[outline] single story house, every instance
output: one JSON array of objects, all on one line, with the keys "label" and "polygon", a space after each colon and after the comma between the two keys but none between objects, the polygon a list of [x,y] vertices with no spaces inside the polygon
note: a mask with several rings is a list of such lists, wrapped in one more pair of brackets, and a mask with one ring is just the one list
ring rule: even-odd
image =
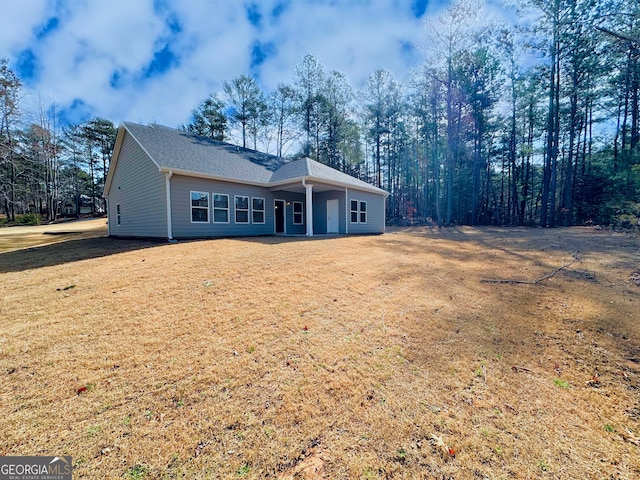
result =
[{"label": "single story house", "polygon": [[109,236],[164,238],[168,239],[266,235],[363,234],[384,233],[386,191],[307,158],[288,162],[281,158],[155,124],[147,126],[126,122],[119,127],[104,192],[107,201]]},{"label": "single story house", "polygon": [[[69,199],[61,203],[59,208],[60,212],[60,215],[67,217],[70,216],[74,216],[78,215],[77,208],[79,203],[79,215],[87,215],[92,213],[91,203],[91,199],[83,195],[79,200],[73,199]],[[96,213],[103,213],[103,210],[99,204],[101,202],[96,202],[95,209]]]}]

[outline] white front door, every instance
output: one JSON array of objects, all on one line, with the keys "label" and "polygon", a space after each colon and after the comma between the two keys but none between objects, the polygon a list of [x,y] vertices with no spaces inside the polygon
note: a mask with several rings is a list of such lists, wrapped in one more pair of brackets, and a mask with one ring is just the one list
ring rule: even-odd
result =
[{"label": "white front door", "polygon": [[333,199],[331,200],[327,200],[327,233],[339,233],[339,199]]}]

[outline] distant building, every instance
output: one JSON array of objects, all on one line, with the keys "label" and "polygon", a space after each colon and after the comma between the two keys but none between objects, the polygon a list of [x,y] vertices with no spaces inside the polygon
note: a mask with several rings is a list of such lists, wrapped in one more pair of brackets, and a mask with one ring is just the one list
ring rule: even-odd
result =
[{"label": "distant building", "polygon": [[[78,216],[76,202],[73,200],[69,200],[62,203],[60,207],[60,216],[71,217]],[[92,214],[91,202],[91,198],[87,197],[83,197],[80,201],[79,210],[79,215],[88,215]],[[95,207],[95,213],[104,213],[103,209],[98,203]]]}]

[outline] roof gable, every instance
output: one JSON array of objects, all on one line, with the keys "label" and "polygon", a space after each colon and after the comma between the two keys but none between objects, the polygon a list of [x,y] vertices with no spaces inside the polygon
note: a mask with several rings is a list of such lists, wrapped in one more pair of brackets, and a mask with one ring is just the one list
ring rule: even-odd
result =
[{"label": "roof gable", "polygon": [[387,192],[368,183],[332,168],[309,158],[304,158],[286,163],[273,173],[270,180],[271,184],[280,184],[288,181],[306,178],[343,187],[348,187],[375,192],[381,194],[388,195]]},{"label": "roof gable", "polygon": [[226,143],[217,141],[160,125],[144,126],[132,123],[126,122],[124,126],[159,166],[161,170],[175,170],[214,177],[231,179],[253,183],[264,183],[268,182],[272,172],[284,163],[283,159]]}]

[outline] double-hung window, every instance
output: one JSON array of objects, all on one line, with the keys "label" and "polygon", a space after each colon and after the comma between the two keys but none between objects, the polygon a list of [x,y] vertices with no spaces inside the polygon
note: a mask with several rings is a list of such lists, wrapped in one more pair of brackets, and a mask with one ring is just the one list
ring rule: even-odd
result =
[{"label": "double-hung window", "polygon": [[120,204],[118,204],[116,205],[116,209],[117,225],[120,226],[121,224],[121,209]]},{"label": "double-hung window", "polygon": [[225,194],[221,194],[213,193],[213,223],[229,223],[229,195]]},{"label": "double-hung window", "polygon": [[253,197],[252,200],[252,223],[257,224],[261,224],[265,223],[265,198]]},{"label": "double-hung window", "polygon": [[367,223],[367,201],[350,200],[350,219],[351,223]]},{"label": "double-hung window", "polygon": [[235,196],[235,223],[249,223],[249,197],[245,196]]},{"label": "double-hung window", "polygon": [[209,193],[203,192],[191,191],[191,219],[192,223],[209,223]]},{"label": "double-hung window", "polygon": [[356,200],[351,200],[350,203],[350,219],[351,223],[358,223],[358,201]]},{"label": "double-hung window", "polygon": [[303,204],[302,202],[294,201],[293,204],[293,224],[296,225],[302,225],[303,223]]},{"label": "double-hung window", "polygon": [[367,223],[367,202],[365,201],[360,201],[359,204],[360,208],[359,213],[359,222],[362,223]]}]

